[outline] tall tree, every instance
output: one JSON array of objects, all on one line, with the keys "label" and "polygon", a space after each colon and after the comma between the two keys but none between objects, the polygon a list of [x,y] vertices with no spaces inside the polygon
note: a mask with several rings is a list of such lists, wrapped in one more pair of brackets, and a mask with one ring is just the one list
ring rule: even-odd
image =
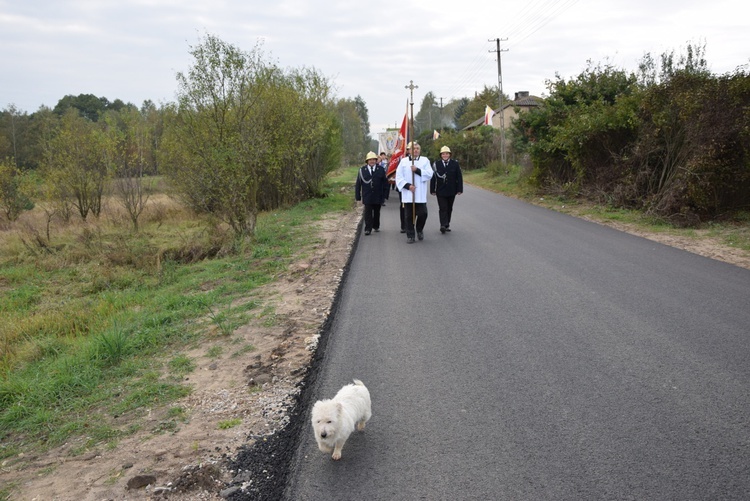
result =
[{"label": "tall tree", "polygon": [[6,151],[0,150],[0,155],[12,158],[17,168],[18,166],[18,135],[19,119],[20,113],[13,103],[4,110],[2,115],[5,132],[0,143],[2,147],[4,142],[8,145]]},{"label": "tall tree", "polygon": [[108,102],[107,98],[100,98],[92,94],[81,94],[77,96],[67,95],[59,100],[53,111],[60,116],[64,115],[66,111],[72,108],[78,111],[81,116],[91,121],[97,121],[101,113],[105,112]]},{"label": "tall tree", "polygon": [[419,110],[416,114],[414,119],[415,129],[415,135],[419,136],[422,132],[427,131],[431,133],[434,128],[439,128],[441,123],[439,109],[437,105],[437,101],[433,92],[429,91],[425,95],[421,103]]},{"label": "tall tree", "polygon": [[152,131],[146,118],[136,108],[124,108],[120,112],[112,111],[106,112],[103,119],[106,129],[107,144],[113,173],[113,185],[115,197],[126,211],[136,233],[139,228],[139,219],[149,199],[149,193],[144,178],[149,158]]},{"label": "tall tree", "polygon": [[260,45],[246,52],[211,35],[206,35],[198,46],[190,48],[195,62],[186,74],[178,73],[179,90],[177,106],[167,110],[168,120],[162,150],[168,153],[170,177],[190,206],[196,210],[213,214],[231,226],[236,236],[242,238],[254,234],[258,211],[306,196],[316,191],[326,171],[326,163],[338,158],[331,145],[339,146],[331,134],[339,131],[330,108],[330,83],[315,70],[284,71],[265,61]]},{"label": "tall tree", "polygon": [[172,112],[167,146],[170,159],[170,177],[189,205],[198,211],[212,213],[230,225],[237,236],[242,238],[254,234],[258,211],[258,195],[264,167],[263,162],[271,142],[263,136],[263,123],[259,114],[261,101],[270,88],[275,69],[265,62],[260,47],[256,46],[251,52],[246,52],[208,33],[197,45],[189,49],[194,61],[187,73],[177,73],[179,87],[177,108]]},{"label": "tall tree", "polygon": [[457,100],[454,108],[453,119],[454,127],[461,128],[459,124],[463,123],[463,118],[466,113],[468,106],[469,102],[470,102],[468,98],[464,97]]},{"label": "tall tree", "polygon": [[365,155],[369,147],[369,136],[365,134],[366,130],[362,123],[362,117],[360,113],[355,100],[349,99],[341,99],[336,102],[335,106],[342,133],[343,153],[342,160],[345,165],[352,165],[363,161]]},{"label": "tall tree", "polygon": [[365,101],[358,94],[354,99],[355,107],[360,118],[360,125],[362,129],[363,143],[363,149],[366,150],[368,149],[370,138],[370,132],[369,115],[367,107]]},{"label": "tall tree", "polygon": [[28,210],[34,207],[28,196],[29,190],[29,186],[25,181],[23,172],[15,166],[11,160],[7,159],[0,159],[0,209],[5,216],[9,221],[13,221],[17,220],[23,210]]},{"label": "tall tree", "polygon": [[72,197],[72,203],[84,221],[91,212],[98,218],[101,212],[103,195],[108,175],[107,160],[102,131],[92,122],[80,116],[76,109],[69,109],[63,116],[58,130],[50,142],[46,168],[50,177],[55,179],[59,186],[59,195],[65,197]]}]

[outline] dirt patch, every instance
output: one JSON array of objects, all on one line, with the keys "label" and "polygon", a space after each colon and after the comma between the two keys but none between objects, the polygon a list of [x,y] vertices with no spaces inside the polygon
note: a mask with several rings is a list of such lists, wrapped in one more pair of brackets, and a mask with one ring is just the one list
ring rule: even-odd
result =
[{"label": "dirt patch", "polygon": [[[199,367],[185,379],[195,389],[191,395],[173,405],[187,410],[185,420],[170,418],[169,409],[143,409],[142,415],[136,417],[143,431],[120,441],[114,450],[99,448],[74,456],[70,452],[80,447],[80,443],[71,443],[41,455],[5,459],[0,467],[0,485],[16,487],[12,499],[35,500],[84,501],[152,499],[206,500],[263,498],[263,473],[270,477],[259,457],[275,455],[279,433],[290,421],[289,410],[299,395],[300,384],[312,359],[322,326],[326,324],[355,239],[360,212],[353,210],[319,222],[321,242],[305,260],[295,263],[272,285],[261,291],[254,298],[274,307],[277,321],[270,327],[254,323],[239,328],[231,338],[195,348],[187,354]],[[649,233],[627,225],[611,223],[614,228],[749,269],[750,254],[721,244],[709,238],[696,239]],[[223,342],[222,357],[208,357],[208,349]],[[256,349],[239,356],[232,356],[240,345],[252,344]],[[242,463],[257,465],[261,473],[238,468]],[[237,423],[230,427],[219,426],[224,422]]]}]

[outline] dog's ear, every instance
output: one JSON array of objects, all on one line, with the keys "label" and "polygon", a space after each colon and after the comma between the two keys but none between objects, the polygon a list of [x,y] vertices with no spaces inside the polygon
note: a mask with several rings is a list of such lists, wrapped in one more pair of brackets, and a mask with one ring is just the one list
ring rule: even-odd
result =
[{"label": "dog's ear", "polygon": [[338,416],[341,416],[343,412],[343,406],[341,402],[336,402],[336,411]]}]

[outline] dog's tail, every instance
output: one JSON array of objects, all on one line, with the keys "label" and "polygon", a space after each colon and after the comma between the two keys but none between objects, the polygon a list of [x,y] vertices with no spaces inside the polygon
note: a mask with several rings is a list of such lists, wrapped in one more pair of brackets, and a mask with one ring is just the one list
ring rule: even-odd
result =
[{"label": "dog's tail", "polygon": [[357,379],[353,379],[354,384],[360,386],[365,386],[363,382]]}]

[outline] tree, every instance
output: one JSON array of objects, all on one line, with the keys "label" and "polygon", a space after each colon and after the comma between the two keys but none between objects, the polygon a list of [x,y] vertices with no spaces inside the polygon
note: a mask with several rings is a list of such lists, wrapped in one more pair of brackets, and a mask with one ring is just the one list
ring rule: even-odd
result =
[{"label": "tree", "polygon": [[68,110],[72,108],[78,111],[81,116],[91,121],[97,121],[100,115],[106,108],[107,101],[106,98],[101,99],[91,94],[81,94],[77,96],[67,95],[59,100],[53,111],[57,115],[62,117]]},{"label": "tree", "polygon": [[365,129],[362,124],[362,118],[358,110],[356,102],[351,99],[341,99],[336,102],[335,108],[342,133],[343,152],[342,159],[345,165],[353,165],[362,162],[369,146],[369,136],[365,135]]},{"label": "tree", "polygon": [[[457,100],[455,106],[453,117],[454,128],[463,128],[458,125],[464,122],[463,118],[465,114],[466,114],[469,102],[469,99],[464,97]],[[471,119],[467,123],[471,123]]]},{"label": "tree", "polygon": [[106,126],[107,147],[114,177],[113,182],[114,192],[118,200],[127,213],[133,226],[134,231],[138,232],[139,226],[138,222],[149,198],[149,194],[144,182],[144,172],[146,168],[152,132],[147,121],[136,108],[124,108],[120,112],[110,111],[106,112],[103,120]]},{"label": "tree", "polygon": [[77,110],[81,116],[93,122],[98,121],[105,111],[111,110],[118,111],[127,107],[135,107],[131,104],[125,104],[121,99],[115,99],[112,103],[105,97],[98,97],[92,94],[80,94],[77,96],[67,95],[60,99],[53,110],[58,116],[62,116],[68,109],[73,108]]},{"label": "tree", "polygon": [[437,106],[437,102],[435,98],[434,93],[430,91],[425,94],[418,112],[414,117],[415,133],[417,136],[426,131],[431,134],[434,128],[440,128],[440,123],[439,112],[436,110]]},{"label": "tree", "polygon": [[34,155],[37,142],[33,132],[34,115],[30,115],[17,109],[12,103],[4,110],[0,111],[0,158],[8,157],[13,159],[17,167],[23,170],[32,169],[38,167],[38,158]]},{"label": "tree", "polygon": [[364,101],[358,94],[354,99],[354,104],[358,115],[360,119],[360,127],[362,128],[363,144],[364,149],[367,150],[367,146],[369,145],[370,135],[370,131],[369,116],[367,107]]},{"label": "tree", "polygon": [[80,116],[76,110],[70,108],[63,116],[58,130],[49,145],[46,170],[60,183],[59,194],[64,197],[72,197],[71,202],[83,220],[91,213],[99,217],[102,207],[102,200],[108,175],[104,136],[102,131],[92,122]]},{"label": "tree", "polygon": [[24,182],[24,177],[22,171],[16,167],[13,160],[8,157],[0,161],[0,208],[9,221],[16,221],[23,210],[29,210],[34,207],[28,196],[28,185]]},{"label": "tree", "polygon": [[142,105],[140,111],[141,115],[147,124],[147,127],[150,132],[150,143],[148,144],[144,159],[144,174],[153,175],[157,175],[160,171],[158,163],[158,154],[164,129],[164,115],[163,110],[157,108],[155,104],[150,100],[145,100]]},{"label": "tree", "polygon": [[340,132],[330,98],[331,87],[327,79],[313,69],[293,70],[275,75],[272,87],[260,104],[263,120],[262,124],[265,136],[270,138],[267,158],[264,162],[266,168],[262,174],[264,187],[259,200],[259,209],[266,210],[297,202],[320,194],[325,174],[340,164],[341,151]]},{"label": "tree", "polygon": [[14,104],[10,104],[4,111],[3,115],[7,116],[8,120],[7,131],[7,136],[9,137],[10,149],[9,153],[18,168],[18,123],[20,114]]},{"label": "tree", "polygon": [[[165,132],[161,150],[172,182],[189,206],[198,211],[211,214],[230,225],[238,239],[254,234],[258,212],[316,194],[327,169],[339,166],[329,162],[338,161],[340,152],[339,131],[329,94],[331,86],[325,78],[313,69],[284,71],[265,61],[260,46],[246,52],[211,35],[207,35],[190,52],[195,61],[187,74],[178,73],[178,104],[165,109]],[[357,129],[362,133],[358,117]]]},{"label": "tree", "polygon": [[[485,86],[481,92],[475,95],[473,99],[469,101],[462,115],[457,121],[457,127],[461,129],[478,119],[484,116],[486,106],[490,106],[495,112],[500,112],[498,90],[497,86],[491,87]],[[509,98],[504,95],[504,102],[509,102]]]},{"label": "tree", "polygon": [[270,88],[275,69],[266,63],[258,45],[250,52],[245,52],[208,33],[198,45],[189,49],[194,61],[187,73],[177,73],[179,87],[177,108],[170,115],[167,148],[170,155],[170,178],[188,204],[197,211],[214,214],[229,225],[239,238],[254,234],[258,211],[258,197],[269,141],[265,140],[259,111],[261,100]]}]

